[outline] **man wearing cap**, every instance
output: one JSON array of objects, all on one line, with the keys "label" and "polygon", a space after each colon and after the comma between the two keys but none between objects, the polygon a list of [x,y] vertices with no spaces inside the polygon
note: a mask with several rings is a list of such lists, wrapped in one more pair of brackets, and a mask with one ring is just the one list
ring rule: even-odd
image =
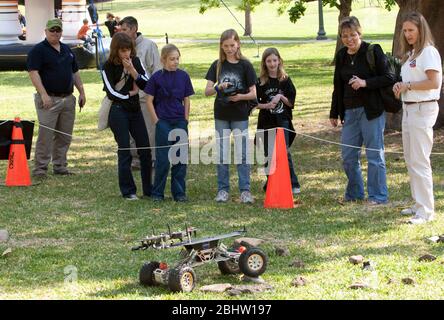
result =
[{"label": "man wearing cap", "polygon": [[47,22],[45,31],[46,39],[34,46],[29,53],[27,59],[27,67],[31,81],[37,91],[34,98],[39,124],[39,132],[35,150],[35,161],[33,176],[40,177],[45,177],[52,157],[54,174],[63,175],[72,174],[67,168],[67,153],[71,142],[75,116],[76,97],[72,94],[74,85],[79,92],[79,103],[80,111],[86,101],[85,94],[78,67],[74,54],[66,44],[59,42],[62,35],[62,21],[58,19],[52,19]]},{"label": "man wearing cap", "polygon": [[[138,23],[137,19],[131,16],[127,16],[121,20],[119,24],[121,28],[120,31],[126,33],[134,40],[136,48],[137,57],[139,58],[149,77],[157,71],[162,69],[158,48],[155,42],[143,36],[138,30]],[[155,126],[148,111],[146,104],[146,94],[143,90],[139,90],[139,98],[143,116],[148,133],[150,144],[151,146],[155,146]],[[137,152],[134,149],[130,151],[133,158],[132,165],[133,168],[140,168],[140,163]],[[131,148],[136,148],[135,143],[132,136],[130,142]],[[155,153],[152,152],[154,162],[155,160]]]}]

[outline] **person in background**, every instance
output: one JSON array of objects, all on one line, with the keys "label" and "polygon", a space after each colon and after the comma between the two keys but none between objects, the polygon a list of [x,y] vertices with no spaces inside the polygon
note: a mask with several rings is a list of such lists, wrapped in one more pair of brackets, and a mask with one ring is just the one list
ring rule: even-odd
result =
[{"label": "person in background", "polygon": [[85,47],[89,47],[93,45],[93,42],[91,38],[88,34],[88,32],[90,29],[89,23],[88,19],[83,19],[83,24],[81,28],[79,30],[77,35],[77,39],[82,40],[84,41],[84,45]]},{"label": "person in background", "polygon": [[26,19],[24,15],[18,9],[18,19],[21,27],[22,33],[18,38],[23,41],[27,40],[26,39]]},{"label": "person in background", "polygon": [[415,204],[411,207],[400,211],[404,215],[413,215],[413,218],[408,221],[412,224],[422,224],[433,220],[435,215],[432,172],[430,157],[433,146],[433,130],[439,111],[438,101],[440,98],[442,82],[442,61],[439,53],[434,44],[433,36],[425,18],[419,12],[413,12],[408,14],[403,18],[402,31],[400,38],[400,45],[402,56],[402,65],[401,72],[402,82],[395,83],[393,90],[396,96],[402,98],[403,104],[402,133],[404,156],[410,180],[411,194]]},{"label": "person in background", "polygon": [[117,24],[115,17],[112,13],[108,12],[106,15],[107,22],[106,20],[104,23],[104,24],[108,29],[111,38],[114,35]]},{"label": "person in background", "polygon": [[26,27],[26,19],[24,15],[19,11],[21,10],[18,10],[18,19],[20,24],[22,28],[22,29]]},{"label": "person in background", "polygon": [[121,26],[120,21],[121,23],[121,18],[118,16],[115,17],[116,25],[114,30],[116,32],[114,33],[121,32]]}]

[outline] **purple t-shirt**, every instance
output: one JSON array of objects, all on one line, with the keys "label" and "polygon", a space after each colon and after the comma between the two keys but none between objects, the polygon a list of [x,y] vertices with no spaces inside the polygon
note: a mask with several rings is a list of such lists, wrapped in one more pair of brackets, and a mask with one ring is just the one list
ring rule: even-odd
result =
[{"label": "purple t-shirt", "polygon": [[168,71],[163,69],[154,73],[149,80],[144,90],[148,94],[154,97],[154,107],[158,118],[164,120],[178,120],[185,119],[185,111],[183,99],[194,94],[194,92],[190,77],[185,71],[178,69],[175,71]]}]

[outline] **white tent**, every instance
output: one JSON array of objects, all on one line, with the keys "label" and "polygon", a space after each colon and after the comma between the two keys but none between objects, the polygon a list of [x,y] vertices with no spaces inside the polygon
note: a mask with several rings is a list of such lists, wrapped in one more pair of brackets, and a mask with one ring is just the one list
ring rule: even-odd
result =
[{"label": "white tent", "polygon": [[[36,43],[44,39],[44,31],[47,20],[54,18],[54,0],[25,0],[26,19],[27,21],[26,31],[27,35],[26,40],[27,43]],[[18,36],[22,34],[21,28],[18,19],[18,0],[0,0],[0,45],[20,42]],[[64,42],[77,41],[76,37],[78,31],[82,25],[82,19],[87,18],[85,0],[63,0],[62,3],[63,39]]]}]

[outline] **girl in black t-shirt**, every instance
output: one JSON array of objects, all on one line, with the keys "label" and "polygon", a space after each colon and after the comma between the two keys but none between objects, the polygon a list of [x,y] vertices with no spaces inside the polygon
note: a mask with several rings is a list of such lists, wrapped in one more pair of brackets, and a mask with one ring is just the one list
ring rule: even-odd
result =
[{"label": "girl in black t-shirt", "polygon": [[253,198],[250,192],[250,166],[247,160],[248,126],[248,120],[250,108],[249,101],[256,100],[256,89],[255,85],[256,75],[252,65],[242,54],[240,50],[240,39],[235,30],[230,29],[223,32],[220,39],[219,59],[213,62],[206,75],[207,83],[205,90],[205,96],[216,95],[214,106],[215,123],[219,156],[217,167],[218,181],[218,193],[215,199],[218,202],[226,202],[229,198],[229,165],[231,157],[228,153],[230,149],[230,138],[232,131],[235,141],[235,162],[237,166],[239,179],[240,199],[241,203],[253,203]]},{"label": "girl in black t-shirt", "polygon": [[[256,84],[258,103],[257,109],[260,109],[257,127],[259,131],[258,137],[263,137],[265,157],[273,155],[268,145],[270,140],[271,149],[274,144],[275,130],[269,131],[267,130],[279,127],[289,130],[284,130],[289,164],[292,188],[293,194],[300,194],[300,185],[294,170],[294,166],[289,149],[295,137],[294,128],[292,124],[292,110],[294,106],[296,94],[296,90],[290,78],[285,71],[283,61],[277,49],[275,48],[267,48],[262,55],[260,76]],[[271,158],[266,161],[270,163]],[[264,189],[267,188],[265,183]]]}]

